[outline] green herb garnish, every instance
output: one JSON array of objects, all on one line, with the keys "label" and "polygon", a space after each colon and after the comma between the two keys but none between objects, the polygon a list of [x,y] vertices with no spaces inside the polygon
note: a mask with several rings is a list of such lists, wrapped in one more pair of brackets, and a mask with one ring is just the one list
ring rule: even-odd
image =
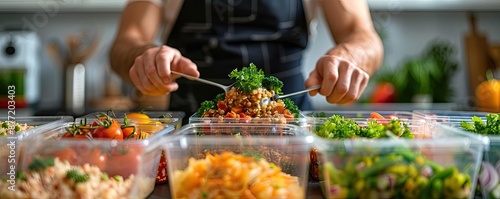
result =
[{"label": "green herb garnish", "polygon": [[285,109],[286,107],[293,115],[294,113],[294,117],[297,118],[299,117],[299,113],[300,111],[297,105],[292,100],[288,98],[286,98],[282,99],[282,100],[285,105]]},{"label": "green herb garnish", "polygon": [[77,170],[69,170],[68,172],[67,170],[66,177],[67,179],[71,179],[75,181],[77,183],[85,182],[89,180],[90,176],[88,174],[84,174]]},{"label": "green herb garnish", "polygon": [[207,101],[202,102],[200,107],[196,113],[196,117],[197,116],[201,117],[203,114],[204,113],[209,110],[213,108],[216,108],[216,104],[212,101],[207,100]]},{"label": "green herb garnish", "polygon": [[281,81],[277,78],[273,76],[268,76],[270,77],[264,77],[262,81],[262,86],[268,90],[272,90],[275,91],[275,94],[283,94],[282,90],[281,90],[284,85],[282,81]]},{"label": "green herb garnish", "polygon": [[461,121],[460,125],[464,130],[472,132],[483,135],[500,135],[500,113],[496,114],[490,113],[485,115],[486,119],[486,122],[482,121],[484,120],[479,117],[475,116],[472,117],[471,121],[472,123],[467,122],[465,121]]},{"label": "green herb garnish", "polygon": [[21,181],[26,181],[27,179],[23,172],[22,171],[18,171],[16,174],[16,179],[20,180]]},{"label": "green herb garnish", "polygon": [[234,69],[229,75],[230,78],[236,80],[234,87],[246,93],[250,93],[253,90],[262,87],[262,81],[264,78],[264,72],[256,67],[255,64],[251,63],[249,67],[243,67],[240,72],[238,69]]},{"label": "green herb garnish", "polygon": [[33,162],[28,166],[29,170],[43,170],[47,168],[55,165],[55,160],[53,157],[49,157],[44,159],[38,158],[40,157],[35,157]]}]

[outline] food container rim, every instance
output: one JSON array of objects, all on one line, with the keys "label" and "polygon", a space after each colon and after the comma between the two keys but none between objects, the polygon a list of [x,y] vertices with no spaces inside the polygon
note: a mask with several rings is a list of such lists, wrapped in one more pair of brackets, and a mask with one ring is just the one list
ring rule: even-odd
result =
[{"label": "food container rim", "polygon": [[457,146],[470,147],[472,146],[481,148],[481,150],[486,149],[490,143],[490,139],[486,136],[482,136],[465,132],[461,130],[444,125],[440,125],[440,128],[442,128],[446,131],[451,131],[459,136],[453,137],[441,137],[429,139],[415,139],[393,138],[389,138],[371,139],[367,138],[347,139],[328,139],[315,135],[317,134],[311,133],[314,138],[314,143],[317,147],[325,150],[329,148],[328,146],[346,146],[358,148],[364,147],[379,148],[384,148],[398,146],[410,146],[414,147],[427,146],[431,146],[439,148],[444,148],[451,147],[456,148]]},{"label": "food container rim", "polygon": [[[43,142],[49,142],[52,144],[58,144],[62,143],[72,145],[78,143],[87,142],[94,145],[107,145],[116,146],[123,143],[137,145],[143,145],[143,153],[146,153],[156,149],[157,145],[156,143],[160,142],[162,139],[164,137],[175,130],[175,125],[166,125],[163,129],[144,139],[140,140],[121,140],[99,139],[88,140],[74,139],[68,139],[60,140],[48,139]],[[51,132],[60,130],[67,127],[71,126],[75,122],[67,122],[65,123],[60,123],[54,128],[46,129],[45,128],[43,132],[39,132],[40,135]],[[33,137],[25,140],[26,143],[31,142],[39,142],[40,140]]]},{"label": "food container rim", "polygon": [[[182,120],[185,116],[185,112],[179,111],[143,111],[143,113],[149,116],[150,115],[154,115],[159,114],[157,115],[172,114],[171,117],[161,118],[151,117],[147,120],[156,121],[161,121],[159,122],[166,121],[177,120],[177,122],[182,122]],[[89,119],[97,119],[96,115],[102,113],[107,113],[104,111],[98,111],[96,112],[92,112],[82,116],[76,118],[75,121],[80,121],[86,118]],[[114,119],[123,119],[124,115],[123,114],[131,113],[133,112],[123,111],[115,111],[114,113],[116,117],[111,117]],[[138,120],[133,118],[128,118],[128,119],[133,120]]]},{"label": "food container rim", "polygon": [[[1,136],[0,139],[7,139],[7,137],[15,137],[18,139],[24,139],[38,133],[38,132],[51,129],[56,127],[59,125],[64,124],[62,123],[73,121],[74,118],[71,116],[23,116],[19,117],[15,117],[13,121],[20,123],[41,122],[46,122],[35,127],[24,131],[18,132],[17,134],[13,135]],[[8,121],[10,117],[0,117],[0,121]]]}]

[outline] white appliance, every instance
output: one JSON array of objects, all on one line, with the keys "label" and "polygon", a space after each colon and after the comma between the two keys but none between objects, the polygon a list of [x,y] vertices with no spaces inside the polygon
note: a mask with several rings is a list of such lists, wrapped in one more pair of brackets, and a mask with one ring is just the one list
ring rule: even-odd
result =
[{"label": "white appliance", "polygon": [[[16,103],[22,99],[28,105],[34,104],[38,102],[40,98],[40,91],[39,86],[42,82],[40,80],[41,65],[40,64],[40,40],[37,34],[31,31],[8,31],[0,32],[0,75],[4,75],[1,81],[3,86],[13,84],[20,86],[16,86]],[[0,95],[5,95],[5,91],[8,88],[0,88]],[[16,79],[12,76],[17,75]]]}]

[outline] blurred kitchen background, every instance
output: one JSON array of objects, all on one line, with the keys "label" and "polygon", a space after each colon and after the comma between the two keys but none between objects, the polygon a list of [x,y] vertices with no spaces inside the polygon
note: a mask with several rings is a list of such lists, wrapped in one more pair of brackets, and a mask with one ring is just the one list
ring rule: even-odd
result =
[{"label": "blurred kitchen background", "polygon": [[[16,94],[16,107],[17,115],[79,115],[101,109],[133,109],[150,107],[154,109],[166,109],[165,98],[149,98],[138,95],[130,84],[122,82],[109,68],[108,55],[120,17],[120,13],[127,0],[0,0],[0,94],[4,95],[0,104],[6,109],[6,84],[13,82],[17,85]],[[439,109],[477,110],[476,103],[475,86],[486,79],[486,74],[489,70],[493,76],[499,78],[500,64],[498,60],[500,41],[500,0],[438,0],[434,1],[420,0],[368,0],[375,26],[382,38],[385,48],[385,60],[382,68],[371,80],[370,84],[359,103],[341,106],[328,104],[322,96],[314,97],[314,108],[318,110],[355,109],[388,109],[392,110]],[[304,76],[308,75],[315,65],[317,59],[333,46],[332,40],[325,26],[323,16],[319,12],[316,29],[308,47],[304,63]],[[34,31],[22,30],[27,28]]]}]

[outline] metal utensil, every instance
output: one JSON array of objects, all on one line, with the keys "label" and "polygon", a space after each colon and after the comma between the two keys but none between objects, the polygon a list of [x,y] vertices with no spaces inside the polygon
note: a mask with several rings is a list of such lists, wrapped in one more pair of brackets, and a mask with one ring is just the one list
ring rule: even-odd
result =
[{"label": "metal utensil", "polygon": [[174,71],[171,71],[172,74],[176,74],[186,78],[190,80],[197,81],[214,86],[218,87],[224,90],[226,94],[230,89],[231,89],[234,84],[228,85],[229,86],[224,85],[214,82],[197,77],[196,77],[182,73]]},{"label": "metal utensil", "polygon": [[267,106],[271,100],[274,101],[278,100],[279,99],[285,98],[296,95],[302,94],[310,91],[319,89],[322,86],[320,85],[314,85],[316,86],[312,86],[303,90],[288,94],[282,95],[278,95],[276,94],[270,98],[266,98],[262,99],[261,104],[261,105],[265,105]]}]

